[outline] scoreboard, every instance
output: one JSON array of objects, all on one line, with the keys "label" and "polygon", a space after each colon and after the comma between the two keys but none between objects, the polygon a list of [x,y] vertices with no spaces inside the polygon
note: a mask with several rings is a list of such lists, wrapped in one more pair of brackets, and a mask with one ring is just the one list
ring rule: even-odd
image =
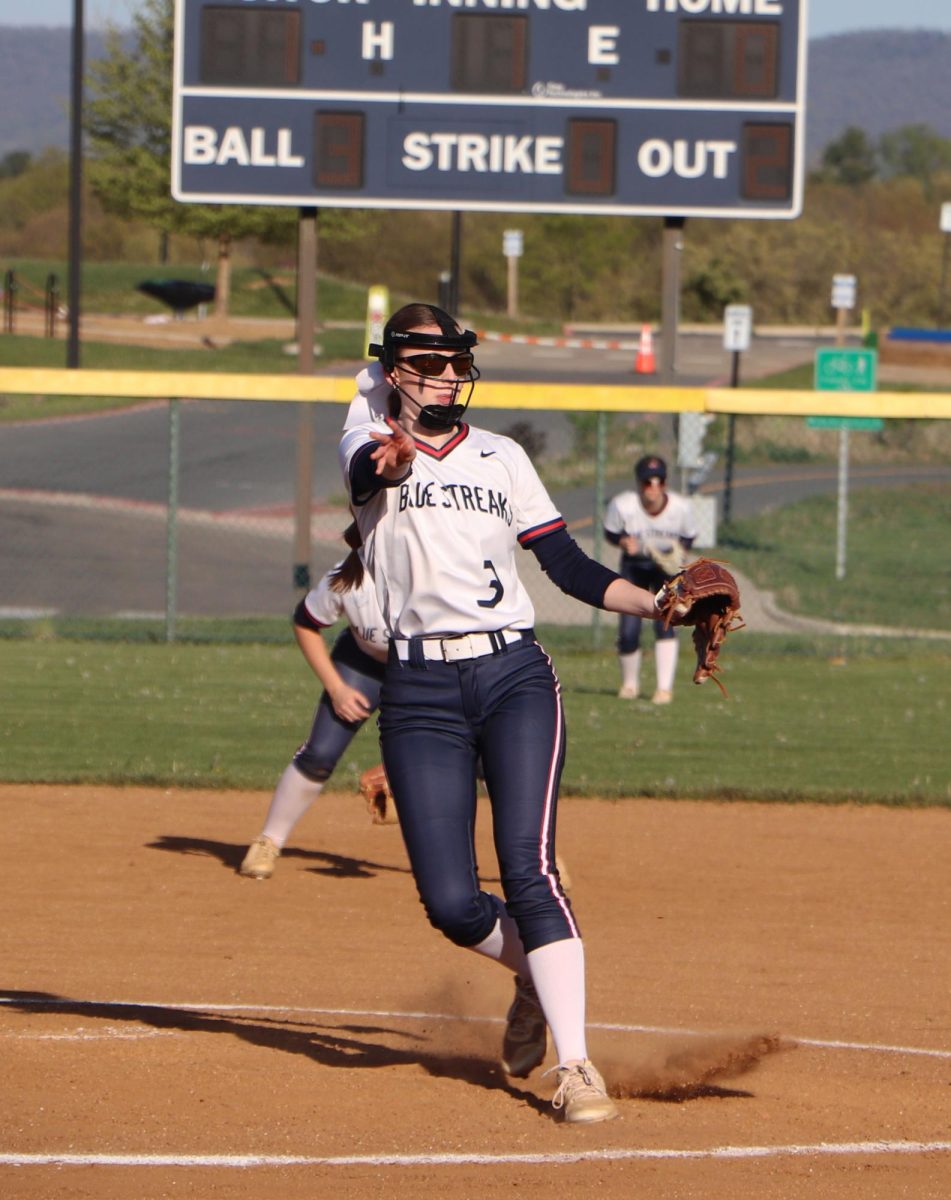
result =
[{"label": "scoreboard", "polygon": [[801,212],[804,147],[806,0],[176,0],[171,193],[178,201],[336,207],[719,217],[792,218]]}]

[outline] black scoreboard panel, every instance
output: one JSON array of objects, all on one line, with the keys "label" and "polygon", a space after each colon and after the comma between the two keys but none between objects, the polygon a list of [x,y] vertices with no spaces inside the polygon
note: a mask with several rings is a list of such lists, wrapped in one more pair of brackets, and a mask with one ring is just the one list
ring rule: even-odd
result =
[{"label": "black scoreboard panel", "polygon": [[778,97],[780,30],[776,22],[761,23],[693,20],[681,22],[678,37],[677,96],[701,99],[747,99],[774,100]]},{"label": "black scoreboard panel", "polygon": [[181,200],[342,206],[782,217],[797,216],[802,198],[805,0],[176,0],[173,194]]},{"label": "black scoreboard panel", "polygon": [[220,86],[265,87],[295,86],[301,83],[301,12],[292,10],[240,9],[215,4],[201,9],[198,77],[203,84]]}]

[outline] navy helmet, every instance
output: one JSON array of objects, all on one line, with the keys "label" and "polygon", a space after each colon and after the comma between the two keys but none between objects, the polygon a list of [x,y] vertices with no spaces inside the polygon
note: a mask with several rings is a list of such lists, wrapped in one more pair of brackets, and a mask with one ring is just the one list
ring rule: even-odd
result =
[{"label": "navy helmet", "polygon": [[634,469],[634,473],[638,482],[642,484],[647,483],[650,479],[657,478],[662,482],[666,482],[667,474],[667,465],[663,459],[655,455],[647,455],[638,460]]}]

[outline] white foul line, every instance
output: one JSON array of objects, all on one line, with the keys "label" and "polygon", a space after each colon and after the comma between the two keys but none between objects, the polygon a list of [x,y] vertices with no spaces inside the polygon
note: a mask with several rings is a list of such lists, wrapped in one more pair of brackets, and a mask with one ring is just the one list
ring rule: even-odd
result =
[{"label": "white foul line", "polygon": [[[899,1155],[951,1152],[951,1141],[867,1141],[763,1146],[726,1146],[703,1149],[606,1149],[583,1152],[487,1154],[396,1154],[317,1156],[252,1154],[178,1155],[164,1154],[0,1153],[0,1166],[81,1166],[239,1168],[386,1166],[401,1167],[475,1165],[557,1165],[588,1161],[731,1160],[818,1156]],[[501,1018],[414,1011],[343,1009],[265,1005],[166,1003],[79,1000],[62,997],[13,998],[0,996],[0,1005],[41,1008],[94,1007],[177,1010],[191,1012],[272,1013],[294,1015],[483,1022],[500,1023]],[[799,1044],[819,1047],[951,1058],[951,1052],[909,1047],[797,1038]],[[608,1031],[703,1036],[702,1031],[668,1027],[592,1022],[589,1027]]]},{"label": "white foul line", "polygon": [[591,1161],[674,1160],[731,1160],[791,1157],[947,1153],[951,1151],[951,1141],[870,1141],[762,1146],[727,1146],[696,1150],[674,1149],[610,1149],[560,1153],[464,1154],[402,1154],[311,1156],[253,1154],[228,1155],[114,1154],[0,1154],[0,1166],[55,1166],[188,1167],[232,1168],[302,1166],[306,1167],[391,1166],[402,1167],[476,1165],[557,1165]]},{"label": "white foul line", "polygon": [[[189,1012],[224,1013],[274,1013],[292,1015],[451,1021],[469,1023],[502,1023],[505,1018],[493,1016],[464,1016],[459,1014],[418,1011],[350,1009],[269,1005],[215,1004],[76,999],[67,997],[34,997],[13,998],[0,995],[0,1006],[64,1008],[71,1007],[153,1009]],[[951,1060],[951,1051],[898,1045],[815,1039],[788,1035],[790,1041],[799,1045],[820,1048],[929,1057]],[[708,1036],[709,1031],[674,1027],[596,1022],[588,1022],[587,1028],[612,1032],[657,1034],[699,1037]]]}]

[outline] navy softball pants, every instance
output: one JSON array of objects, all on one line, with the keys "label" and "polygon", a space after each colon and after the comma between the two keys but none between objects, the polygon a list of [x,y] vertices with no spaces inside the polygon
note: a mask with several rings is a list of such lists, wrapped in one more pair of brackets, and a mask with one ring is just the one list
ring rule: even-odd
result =
[{"label": "navy softball pants", "polygon": [[[650,559],[648,565],[639,565],[643,560],[622,556],[619,572],[623,578],[639,587],[646,589],[656,594],[669,577]],[[621,614],[619,620],[617,647],[619,654],[631,654],[639,649],[643,622],[641,617],[628,614]],[[663,620],[652,621],[656,640],[674,639],[677,635],[675,627],[664,628]]]},{"label": "navy softball pants", "polygon": [[492,812],[494,841],[507,910],[517,924],[525,951],[580,934],[557,874],[554,851],[558,787],[565,753],[565,729],[559,681],[546,654],[531,637],[496,653],[452,663],[420,659],[413,664],[399,661],[392,646],[382,692],[379,724],[384,765],[395,797],[402,833],[421,900],[432,925],[460,946],[475,946],[489,935],[498,919],[497,900],[480,890],[474,842],[478,762],[480,756]]},{"label": "navy softball pants", "polygon": [[[324,691],[316,708],[309,737],[297,751],[292,761],[301,774],[313,782],[320,783],[328,779],[355,735],[365,721],[346,722],[336,715],[328,695]],[[341,633],[334,645],[331,656],[338,671],[347,683],[361,691],[369,702],[371,710],[378,707],[384,672],[384,664],[362,651],[348,628]]]}]

